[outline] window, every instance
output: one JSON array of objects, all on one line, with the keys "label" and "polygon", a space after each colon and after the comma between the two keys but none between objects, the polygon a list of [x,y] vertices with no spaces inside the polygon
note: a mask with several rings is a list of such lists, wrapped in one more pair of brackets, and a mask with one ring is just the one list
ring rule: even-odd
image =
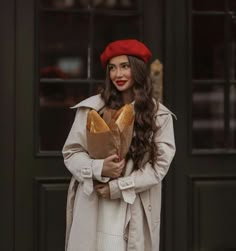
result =
[{"label": "window", "polygon": [[37,104],[38,110],[36,120],[38,138],[36,143],[37,153],[41,154],[58,155],[62,148],[74,119],[75,111],[69,108],[87,97],[97,93],[102,87],[105,72],[100,63],[100,55],[107,44],[112,41],[117,39],[134,38],[142,40],[143,36],[143,1],[139,0],[102,1],[92,0],[42,0],[37,3],[37,29],[36,44],[38,49],[38,53],[36,67],[38,83],[37,90],[38,95]]},{"label": "window", "polygon": [[214,0],[210,1],[198,0],[193,0],[192,5],[192,147],[194,152],[205,152],[228,153],[235,152],[236,144],[236,77],[235,73],[236,69],[235,59],[236,53],[236,2],[232,0]]}]

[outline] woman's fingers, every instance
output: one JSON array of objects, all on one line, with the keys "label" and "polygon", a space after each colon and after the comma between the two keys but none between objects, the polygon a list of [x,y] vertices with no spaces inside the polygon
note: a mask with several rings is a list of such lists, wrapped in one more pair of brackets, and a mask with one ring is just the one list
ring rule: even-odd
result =
[{"label": "woman's fingers", "polygon": [[119,156],[116,154],[114,154],[106,158],[109,160],[115,162],[119,162]]},{"label": "woman's fingers", "polygon": [[110,177],[111,178],[115,178],[119,177],[122,172],[123,169],[125,165],[125,161],[124,159],[120,160],[117,154],[114,154],[104,159],[103,167],[102,172],[102,176]]},{"label": "woman's fingers", "polygon": [[109,198],[110,196],[110,192],[109,185],[107,184],[97,184],[96,186],[95,184],[95,189],[98,195],[104,198]]}]

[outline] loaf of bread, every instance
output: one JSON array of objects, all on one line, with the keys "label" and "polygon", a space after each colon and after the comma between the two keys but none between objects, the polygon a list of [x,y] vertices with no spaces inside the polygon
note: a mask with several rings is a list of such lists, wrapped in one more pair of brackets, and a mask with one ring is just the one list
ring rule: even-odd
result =
[{"label": "loaf of bread", "polygon": [[133,120],[134,120],[134,116],[133,107],[131,104],[126,104],[115,114],[116,118],[116,123],[120,131],[122,132],[124,128],[132,124]]},{"label": "loaf of bread", "polygon": [[91,110],[88,115],[87,120],[87,129],[92,133],[98,133],[110,131],[110,129],[106,123],[101,117],[95,110]]},{"label": "loaf of bread", "polygon": [[124,158],[128,152],[132,139],[133,134],[134,114],[134,109],[132,104],[124,106],[118,110],[110,109],[111,108],[104,109],[103,115],[102,117],[94,110],[89,111],[87,118],[87,128],[86,132],[87,140],[87,148],[89,156],[94,159],[104,159],[111,155],[116,153],[122,158]]}]

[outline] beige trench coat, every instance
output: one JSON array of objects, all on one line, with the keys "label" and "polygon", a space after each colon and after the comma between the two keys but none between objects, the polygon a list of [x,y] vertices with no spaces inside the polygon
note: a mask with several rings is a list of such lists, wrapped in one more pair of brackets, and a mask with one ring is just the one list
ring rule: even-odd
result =
[{"label": "beige trench coat", "polygon": [[125,177],[119,178],[111,181],[107,178],[101,176],[103,161],[102,159],[91,159],[87,154],[86,129],[87,114],[90,109],[94,109],[98,111],[104,107],[104,103],[99,94],[85,100],[73,107],[77,109],[75,120],[62,151],[65,165],[72,174],[72,177],[68,191],[67,206],[66,250],[67,251],[96,251],[96,230],[98,199],[93,187],[93,180],[97,180],[101,182],[109,182],[111,199],[121,199],[128,203],[126,217],[126,227],[124,230],[124,237],[128,242],[127,251],[159,251],[159,238],[161,203],[161,187],[162,181],[168,170],[175,153],[175,145],[172,116],[173,114],[164,106],[160,104],[159,109],[156,115],[156,122],[159,129],[156,136],[156,143],[158,147],[158,160],[153,169],[144,159],[144,164],[142,169],[133,171],[133,164],[132,160],[127,162]]}]

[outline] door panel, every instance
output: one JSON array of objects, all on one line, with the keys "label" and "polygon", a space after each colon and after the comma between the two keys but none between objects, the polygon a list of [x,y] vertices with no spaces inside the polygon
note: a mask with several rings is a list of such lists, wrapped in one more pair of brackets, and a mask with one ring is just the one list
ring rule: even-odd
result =
[{"label": "door panel", "polygon": [[35,225],[36,228],[34,230],[37,237],[37,241],[35,244],[36,250],[64,250],[65,228],[65,203],[67,195],[68,184],[69,180],[64,178],[35,178],[35,216],[36,220]]},{"label": "door panel", "polygon": [[[169,86],[170,93],[175,93],[174,99],[169,102],[178,119],[175,126],[177,149],[175,160],[173,183],[174,219],[173,250],[191,251],[200,250],[236,250],[236,241],[233,235],[236,224],[235,208],[236,204],[235,199],[236,171],[235,167],[236,159],[234,144],[229,136],[231,132],[230,123],[230,97],[228,92],[231,80],[227,74],[230,55],[230,51],[226,43],[229,38],[226,31],[229,16],[226,9],[222,10],[221,8],[227,8],[229,0],[222,6],[219,1],[166,1],[165,27],[167,44],[165,62],[165,85]],[[218,63],[211,52],[217,40],[212,38],[220,35],[225,47],[225,55],[219,54],[226,59],[220,60],[224,71],[223,76],[215,69],[211,66]],[[193,44],[202,42],[202,46],[208,48],[203,52],[202,48],[194,55]],[[197,31],[203,37],[197,38],[192,25],[196,26],[196,22],[198,26]],[[206,29],[213,19],[214,28]],[[201,16],[206,20],[202,23],[198,23]],[[208,44],[208,38],[213,40],[214,44]],[[192,61],[197,55],[198,61]],[[209,103],[212,107],[209,113]],[[195,70],[197,62],[199,67]],[[198,8],[199,12],[192,8]],[[222,19],[224,23],[222,30]]]},{"label": "door panel", "polygon": [[[87,43],[91,48],[84,51],[87,57],[84,61],[87,66],[81,75],[69,75],[67,79],[59,78],[55,74],[54,62],[64,70],[68,69],[64,64],[77,65],[79,61],[68,60],[68,51],[61,51],[63,44],[56,47],[56,56],[49,50],[53,47],[41,46],[40,42],[41,36],[45,36],[48,40],[54,39],[58,42],[61,38],[58,34],[65,32],[65,39],[72,38],[75,32],[63,30],[63,24],[56,34],[60,37],[54,37],[46,31],[50,28],[50,24],[40,33],[40,17],[46,16],[46,21],[53,17],[63,16],[65,20],[73,22],[71,28],[74,24],[83,26],[84,20],[92,20],[87,17],[78,20],[77,16],[85,14],[87,10],[72,10],[73,18],[68,18],[71,9],[50,5],[58,1],[41,1],[47,5],[39,5],[40,1],[18,0],[15,7],[15,19],[16,29],[14,34],[15,38],[16,54],[11,56],[16,60],[14,69],[15,89],[11,91],[16,95],[12,101],[14,121],[15,142],[10,146],[14,148],[13,154],[12,173],[7,174],[12,180],[10,189],[14,189],[10,203],[14,203],[13,227],[8,229],[13,231],[14,251],[30,251],[34,250],[41,251],[59,251],[64,250],[66,201],[67,190],[71,175],[65,168],[60,151],[74,117],[74,113],[70,111],[69,107],[89,95],[96,92],[101,82],[101,68],[98,64],[98,60],[92,57],[97,56],[108,41],[130,35],[143,40],[153,37],[153,24],[148,16],[151,6],[157,8],[156,1],[149,1],[144,10],[140,7],[141,0],[133,1],[135,8],[122,13],[121,9],[112,10],[108,9],[102,11],[102,16],[100,9],[92,13],[92,18],[96,18],[97,29],[101,29],[101,33],[108,34],[101,37],[95,36],[88,28],[82,31],[88,32],[88,38],[91,43]],[[119,27],[119,23],[109,29],[115,29],[110,33],[106,33],[105,26],[101,25],[106,11],[109,18],[117,21],[119,17],[124,20],[129,20],[129,24],[136,29],[127,29],[125,22],[120,32],[115,32]],[[158,56],[156,52],[161,50],[161,44],[157,44],[152,40],[147,40],[153,52],[154,59]],[[144,26],[150,27],[145,32],[145,37],[143,32]],[[12,209],[13,205],[9,203],[6,207]],[[70,44],[69,49],[74,48],[75,44]],[[155,30],[161,30],[159,23]],[[57,57],[64,58],[58,61]],[[54,61],[52,54],[56,57]],[[49,69],[51,74],[47,75]],[[136,9],[141,8],[141,12]],[[94,67],[90,66],[94,63]]]},{"label": "door panel", "polygon": [[192,246],[193,250],[200,250],[204,248],[208,250],[221,250],[219,249],[225,250],[229,248],[235,249],[235,233],[233,229],[236,224],[236,217],[234,217],[236,208],[236,204],[234,200],[236,192],[236,177],[228,176],[230,177],[193,177],[189,180],[189,184],[191,200],[191,216],[190,220],[192,221],[191,227],[192,237]]},{"label": "door panel", "polygon": [[64,250],[65,215],[65,206],[66,202],[65,197],[69,180],[68,181],[68,174],[65,169],[61,157],[57,156],[53,157],[43,156],[37,156],[37,138],[36,123],[37,109],[35,100],[37,92],[35,82],[36,76],[35,61],[36,63],[35,32],[35,18],[34,11],[35,5],[34,1],[17,1],[16,14],[16,21],[17,25],[16,36],[16,49],[17,53],[16,60],[16,90],[15,107],[16,111],[15,126],[16,141],[15,152],[15,177],[14,181],[15,195],[15,242],[15,250]]}]

